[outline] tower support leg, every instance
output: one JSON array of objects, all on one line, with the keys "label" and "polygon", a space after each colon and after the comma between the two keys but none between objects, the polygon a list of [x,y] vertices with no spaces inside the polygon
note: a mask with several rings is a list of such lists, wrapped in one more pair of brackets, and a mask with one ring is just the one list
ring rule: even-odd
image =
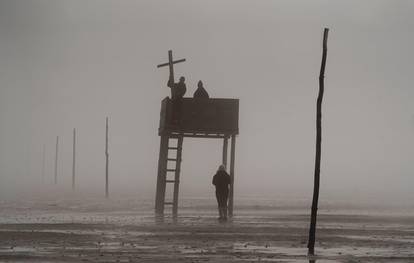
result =
[{"label": "tower support leg", "polygon": [[223,140],[223,148],[222,159],[222,163],[227,169],[227,164],[228,148],[228,137],[225,137]]},{"label": "tower support leg", "polygon": [[160,147],[158,164],[158,168],[157,183],[156,191],[155,212],[157,217],[163,217],[164,213],[165,192],[166,188],[166,176],[168,149],[168,136],[164,135],[162,135],[160,141]]},{"label": "tower support leg", "polygon": [[177,220],[178,210],[178,205],[179,189],[180,175],[180,171],[182,155],[183,138],[181,135],[178,139],[177,144],[176,167],[175,170],[174,186],[173,199],[173,218]]},{"label": "tower support leg", "polygon": [[231,144],[230,163],[230,173],[231,181],[229,194],[228,213],[229,217],[231,217],[233,216],[233,212],[234,188],[234,175],[235,155],[235,149],[236,139],[236,135],[232,135],[231,138]]}]

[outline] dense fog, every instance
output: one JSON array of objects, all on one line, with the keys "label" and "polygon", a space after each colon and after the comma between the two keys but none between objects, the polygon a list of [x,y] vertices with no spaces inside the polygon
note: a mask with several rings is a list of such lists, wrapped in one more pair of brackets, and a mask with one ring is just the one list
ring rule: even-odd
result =
[{"label": "dense fog", "polygon": [[[158,126],[161,100],[171,93],[167,87],[168,68],[157,69],[156,65],[167,61],[167,51],[172,48],[175,58],[188,60],[175,66],[176,77],[186,76],[187,96],[191,97],[200,79],[212,98],[240,98],[240,133],[237,138],[236,149],[235,197],[254,196],[259,198],[310,199],[312,194],[315,145],[315,112],[323,28],[330,27],[323,108],[323,127],[321,177],[321,201],[334,200],[411,205],[413,199],[414,127],[413,50],[414,3],[407,1],[107,1],[100,0],[48,1],[28,1],[0,0],[0,198],[52,196],[64,193],[71,195],[72,155],[72,129],[77,128],[76,192],[78,196],[90,194],[103,195],[105,170],[105,117],[109,116],[109,171],[111,196],[126,194],[138,198],[154,198],[159,146]],[[211,179],[221,160],[222,141],[211,139],[184,139],[180,197],[214,197]],[[56,135],[60,138],[58,168],[58,185],[53,185]],[[45,144],[45,173],[42,179],[43,148]]]}]

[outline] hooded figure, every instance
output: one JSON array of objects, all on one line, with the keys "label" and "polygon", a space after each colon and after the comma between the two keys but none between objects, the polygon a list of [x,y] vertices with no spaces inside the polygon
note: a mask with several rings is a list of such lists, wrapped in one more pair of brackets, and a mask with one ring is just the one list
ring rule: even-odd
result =
[{"label": "hooded figure", "polygon": [[198,87],[196,91],[194,93],[193,97],[195,98],[208,99],[209,97],[209,96],[206,90],[204,89],[202,81],[200,80],[197,85]]},{"label": "hooded figure", "polygon": [[231,183],[231,179],[229,175],[225,170],[225,166],[224,165],[220,165],[218,170],[214,176],[213,179],[212,184],[215,185],[216,189],[216,196],[218,204],[219,215],[219,219],[227,220],[227,204],[229,192],[229,186]]}]

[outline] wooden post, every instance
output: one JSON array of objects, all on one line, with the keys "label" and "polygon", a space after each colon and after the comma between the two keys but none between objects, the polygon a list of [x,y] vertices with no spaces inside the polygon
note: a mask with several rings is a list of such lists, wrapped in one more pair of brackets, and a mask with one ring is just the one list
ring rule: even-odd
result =
[{"label": "wooden post", "polygon": [[41,177],[42,183],[44,183],[45,172],[46,156],[46,145],[44,144],[43,143],[42,159],[42,179]]},{"label": "wooden post", "polygon": [[324,91],[324,75],[326,62],[327,52],[327,48],[328,28],[324,28],[323,44],[323,48],[322,59],[319,78],[319,92],[317,100],[316,126],[316,152],[315,159],[314,182],[314,187],[311,214],[308,245],[308,254],[314,255],[315,236],[316,228],[317,215],[319,194],[320,174],[321,150],[322,128],[321,122],[322,118],[322,103]]},{"label": "wooden post", "polygon": [[72,190],[75,190],[75,172],[76,164],[76,130],[74,127],[73,132],[73,152],[72,173]]},{"label": "wooden post", "polygon": [[59,136],[57,136],[56,140],[56,144],[55,159],[55,163],[54,178],[54,182],[55,186],[57,184],[58,168],[58,150],[59,140]]},{"label": "wooden post", "polygon": [[106,159],[105,174],[105,197],[108,198],[109,196],[109,181],[108,177],[109,161],[108,143],[108,117],[106,117],[106,128],[105,145],[105,155]]},{"label": "wooden post", "polygon": [[229,194],[228,211],[229,217],[232,217],[233,215],[234,191],[234,174],[235,154],[235,149],[236,139],[236,135],[232,135],[231,140],[231,144],[230,163],[230,173],[231,181]]},{"label": "wooden post", "polygon": [[173,84],[175,82],[174,75],[173,62],[172,50],[170,50],[168,51],[169,59],[169,69],[170,79]]},{"label": "wooden post", "polygon": [[222,159],[222,163],[226,168],[227,170],[227,158],[228,152],[227,154],[228,150],[228,137],[226,136],[223,140],[223,148]]},{"label": "wooden post", "polygon": [[167,135],[162,135],[160,141],[160,145],[158,165],[157,186],[156,191],[155,212],[157,217],[159,218],[163,216],[164,212],[165,191],[166,189],[166,176],[168,149],[168,140],[169,140]]}]

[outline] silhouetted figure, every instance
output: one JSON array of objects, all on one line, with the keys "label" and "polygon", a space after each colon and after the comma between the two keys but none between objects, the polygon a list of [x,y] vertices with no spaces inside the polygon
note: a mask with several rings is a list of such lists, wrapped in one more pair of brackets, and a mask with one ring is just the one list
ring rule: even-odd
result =
[{"label": "silhouetted figure", "polygon": [[209,95],[205,89],[204,89],[202,81],[200,80],[197,85],[198,87],[196,91],[194,93],[193,97],[196,98],[208,99],[209,97]]},{"label": "silhouetted figure", "polygon": [[171,88],[171,99],[174,100],[180,99],[183,98],[183,97],[186,92],[186,88],[185,79],[182,75],[180,78],[178,83],[174,83],[172,77],[171,79],[171,75],[168,81],[167,86]]},{"label": "silhouetted figure", "polygon": [[172,77],[170,76],[167,86],[171,88],[171,92],[172,106],[173,106],[172,111],[172,120],[173,124],[178,125],[181,114],[181,111],[182,99],[186,91],[185,77],[181,76],[178,83],[174,83]]},{"label": "silhouetted figure", "polygon": [[219,215],[219,219],[222,220],[227,220],[227,204],[229,192],[229,186],[231,183],[231,179],[229,175],[225,170],[225,166],[224,165],[220,165],[218,170],[214,176],[213,179],[212,184],[215,185],[216,189],[216,196],[218,204]]}]

